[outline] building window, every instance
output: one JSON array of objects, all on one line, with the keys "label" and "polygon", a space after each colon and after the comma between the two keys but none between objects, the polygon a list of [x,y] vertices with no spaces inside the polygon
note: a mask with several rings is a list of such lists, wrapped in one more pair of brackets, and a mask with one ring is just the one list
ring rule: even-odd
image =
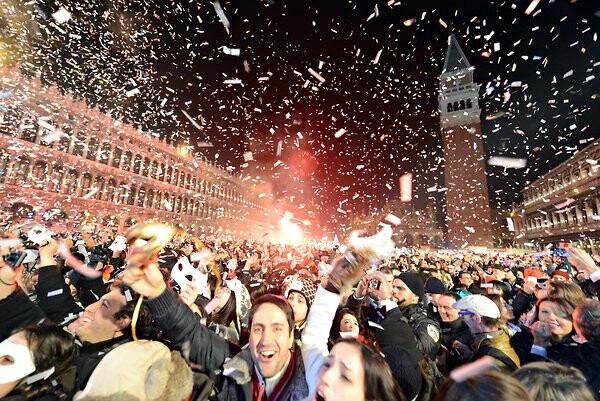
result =
[{"label": "building window", "polygon": [[112,159],[112,163],[111,166],[115,168],[118,168],[121,161],[122,155],[123,152],[121,148],[117,147],[115,147],[113,151]]},{"label": "building window", "polygon": [[87,159],[90,160],[94,161],[96,159],[98,148],[98,140],[94,137],[93,137],[89,139],[88,146],[87,155]]}]

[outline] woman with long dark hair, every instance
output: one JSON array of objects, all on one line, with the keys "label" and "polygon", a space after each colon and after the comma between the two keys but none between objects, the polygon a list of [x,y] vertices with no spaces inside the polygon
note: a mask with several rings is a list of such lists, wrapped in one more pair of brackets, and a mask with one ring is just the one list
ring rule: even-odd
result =
[{"label": "woman with long dark hair", "polygon": [[76,350],[74,338],[60,327],[52,325],[42,325],[40,326],[29,326],[15,333],[0,344],[0,399],[39,400],[61,400],[68,399],[68,395],[60,385],[55,385],[57,378],[71,366]]}]

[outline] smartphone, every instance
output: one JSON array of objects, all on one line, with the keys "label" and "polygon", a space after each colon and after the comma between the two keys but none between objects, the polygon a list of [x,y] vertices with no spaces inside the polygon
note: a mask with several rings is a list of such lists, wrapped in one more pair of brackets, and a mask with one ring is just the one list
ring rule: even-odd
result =
[{"label": "smartphone", "polygon": [[373,289],[377,289],[377,291],[380,287],[381,283],[379,280],[372,280],[370,281],[369,282],[369,287]]},{"label": "smartphone", "polygon": [[22,264],[24,260],[27,255],[26,252],[18,251],[15,250],[6,255],[4,259],[6,263],[8,263],[10,267],[14,270],[15,270]]}]

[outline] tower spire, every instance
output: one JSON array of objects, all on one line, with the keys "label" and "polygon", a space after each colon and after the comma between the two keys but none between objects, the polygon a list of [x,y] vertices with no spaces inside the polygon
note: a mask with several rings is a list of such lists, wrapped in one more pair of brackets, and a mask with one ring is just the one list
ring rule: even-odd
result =
[{"label": "tower spire", "polygon": [[442,73],[443,74],[459,70],[472,68],[466,57],[455,36],[453,32],[448,39],[448,46],[445,59],[444,67]]}]

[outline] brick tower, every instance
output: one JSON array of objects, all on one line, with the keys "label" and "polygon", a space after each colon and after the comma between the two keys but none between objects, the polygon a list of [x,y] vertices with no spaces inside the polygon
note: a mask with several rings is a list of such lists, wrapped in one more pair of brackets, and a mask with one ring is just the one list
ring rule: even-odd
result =
[{"label": "brick tower", "polygon": [[451,248],[478,247],[493,247],[491,219],[480,118],[481,110],[478,103],[480,86],[474,82],[473,76],[474,68],[470,65],[457,41],[453,33],[449,38],[444,67],[440,79],[440,92],[438,97],[445,164],[444,171],[446,191],[445,217],[448,234],[448,243]]}]

